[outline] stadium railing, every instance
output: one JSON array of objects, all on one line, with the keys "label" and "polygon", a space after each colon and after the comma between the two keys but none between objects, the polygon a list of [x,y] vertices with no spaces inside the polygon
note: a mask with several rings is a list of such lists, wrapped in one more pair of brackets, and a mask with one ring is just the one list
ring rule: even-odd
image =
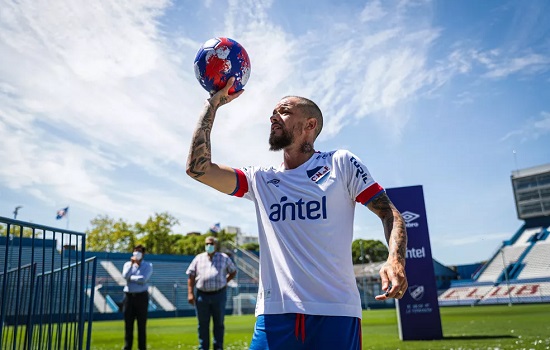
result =
[{"label": "stadium railing", "polygon": [[94,286],[96,267],[95,258],[85,259],[85,234],[0,217],[0,263],[0,349],[90,349],[91,316],[93,311]]}]

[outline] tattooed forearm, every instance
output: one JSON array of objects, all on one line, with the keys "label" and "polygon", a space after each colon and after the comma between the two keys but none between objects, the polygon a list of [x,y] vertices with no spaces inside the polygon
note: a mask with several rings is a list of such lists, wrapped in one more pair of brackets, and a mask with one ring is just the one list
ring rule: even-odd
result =
[{"label": "tattooed forearm", "polygon": [[405,262],[407,242],[407,234],[404,221],[400,213],[391,202],[387,194],[383,193],[373,200],[371,204],[373,209],[381,219],[383,224],[386,239],[389,249],[389,258]]},{"label": "tattooed forearm", "polygon": [[207,102],[192,138],[192,141],[187,163],[187,173],[191,176],[197,179],[204,175],[206,171],[211,164],[211,147],[210,136],[215,114],[215,108],[208,102]]},{"label": "tattooed forearm", "polygon": [[399,212],[393,207],[392,214],[392,219],[386,221],[389,222],[383,226],[389,227],[384,229],[386,231],[391,230],[389,239],[386,235],[388,241],[389,249],[389,253],[390,257],[394,258],[401,261],[405,262],[406,255],[407,241],[407,237],[406,228],[403,220]]}]

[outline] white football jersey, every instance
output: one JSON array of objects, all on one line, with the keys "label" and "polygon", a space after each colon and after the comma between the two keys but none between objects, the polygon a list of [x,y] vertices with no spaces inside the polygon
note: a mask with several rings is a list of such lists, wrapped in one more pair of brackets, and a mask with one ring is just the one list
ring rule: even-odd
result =
[{"label": "white football jersey", "polygon": [[235,169],[237,176],[237,188],[232,195],[252,200],[255,204],[258,223],[260,250],[260,280],[255,316],[264,314],[298,313],[316,315],[361,317],[362,313],[359,294],[353,269],[351,250],[355,205],[356,201],[365,204],[382,192],[383,188],[376,183],[363,163],[349,151],[339,150],[330,152],[317,152],[306,162],[296,169],[250,167]]}]

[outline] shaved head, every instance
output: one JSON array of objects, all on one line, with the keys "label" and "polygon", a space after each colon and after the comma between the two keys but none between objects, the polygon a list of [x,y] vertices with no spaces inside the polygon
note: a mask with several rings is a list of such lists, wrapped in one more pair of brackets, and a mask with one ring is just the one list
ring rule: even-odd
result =
[{"label": "shaved head", "polygon": [[292,98],[298,100],[297,106],[301,109],[308,118],[315,118],[317,121],[317,126],[315,130],[315,139],[319,135],[322,129],[323,125],[323,118],[322,113],[320,109],[317,104],[310,100],[304,97],[289,95],[291,96],[286,96],[281,99],[282,100],[289,98]]}]

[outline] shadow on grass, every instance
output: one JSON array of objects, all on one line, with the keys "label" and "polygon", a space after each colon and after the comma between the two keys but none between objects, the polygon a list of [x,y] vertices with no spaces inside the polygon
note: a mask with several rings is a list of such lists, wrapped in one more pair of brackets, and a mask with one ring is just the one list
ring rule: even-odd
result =
[{"label": "shadow on grass", "polygon": [[512,335],[507,334],[505,335],[464,335],[448,336],[444,336],[442,340],[475,340],[494,339],[512,339],[517,338],[516,336],[512,336]]}]

